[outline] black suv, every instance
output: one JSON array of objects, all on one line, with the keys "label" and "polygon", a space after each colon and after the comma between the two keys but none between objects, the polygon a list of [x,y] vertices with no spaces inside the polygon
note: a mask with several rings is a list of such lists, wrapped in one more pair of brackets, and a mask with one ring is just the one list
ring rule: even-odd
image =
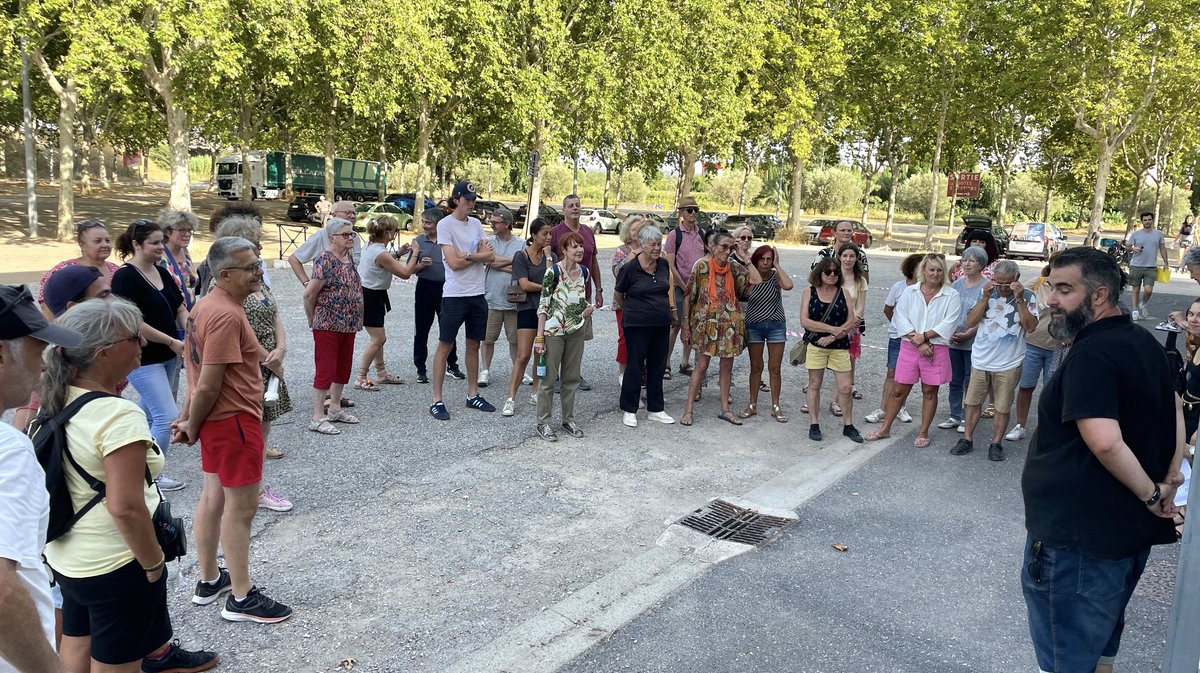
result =
[{"label": "black suv", "polygon": [[316,205],[322,195],[313,193],[312,195],[298,196],[289,204],[287,214],[288,218],[293,222],[306,222],[311,214],[316,213]]},{"label": "black suv", "polygon": [[[558,224],[564,220],[563,216],[561,212],[553,207],[543,203],[539,205],[538,216],[553,226]],[[523,229],[525,225],[528,209],[527,204],[523,204],[514,211],[514,229]]]},{"label": "black suv", "polygon": [[729,215],[721,224],[722,229],[732,232],[743,226],[750,227],[752,235],[756,238],[774,241],[777,229],[782,228],[783,224],[776,216],[767,214],[745,214],[743,215]]},{"label": "black suv", "polygon": [[[477,199],[472,215],[485,224],[488,222],[491,214],[497,210],[507,209],[511,210],[502,202],[490,200]],[[516,225],[514,215],[514,226]]]},{"label": "black suv", "polygon": [[965,245],[965,239],[968,232],[974,230],[983,229],[991,232],[995,240],[1001,257],[1007,256],[1009,240],[1009,233],[1005,228],[995,225],[989,216],[969,214],[961,216],[965,227],[955,241],[955,255],[961,255]]}]

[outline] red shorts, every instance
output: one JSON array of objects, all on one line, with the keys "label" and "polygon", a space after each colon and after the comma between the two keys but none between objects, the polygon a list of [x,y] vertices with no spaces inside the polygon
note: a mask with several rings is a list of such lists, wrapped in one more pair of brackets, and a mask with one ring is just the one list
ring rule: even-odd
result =
[{"label": "red shorts", "polygon": [[355,332],[339,332],[324,330],[313,330],[315,371],[313,388],[317,390],[327,390],[335,383],[344,385],[349,383],[353,364]]},{"label": "red shorts", "polygon": [[203,472],[217,475],[224,488],[237,488],[261,482],[263,471],[264,443],[261,421],[250,413],[240,413],[224,419],[206,421],[199,428],[199,438]]}]

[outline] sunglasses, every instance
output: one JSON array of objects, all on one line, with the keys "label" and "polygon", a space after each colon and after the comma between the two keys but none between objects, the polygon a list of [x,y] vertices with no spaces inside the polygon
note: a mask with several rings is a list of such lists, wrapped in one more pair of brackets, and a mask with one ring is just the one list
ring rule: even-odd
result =
[{"label": "sunglasses", "polygon": [[139,334],[136,334],[123,339],[119,339],[111,342],[106,343],[101,347],[110,347],[122,343],[135,341],[141,344],[147,343],[146,339]]},{"label": "sunglasses", "polygon": [[752,236],[739,236],[737,240],[750,241],[752,240]]},{"label": "sunglasses", "polygon": [[836,268],[827,268],[822,271],[822,275],[838,276],[838,272]]},{"label": "sunglasses", "polygon": [[699,212],[699,207],[685,207],[679,209],[681,213],[695,214]]}]

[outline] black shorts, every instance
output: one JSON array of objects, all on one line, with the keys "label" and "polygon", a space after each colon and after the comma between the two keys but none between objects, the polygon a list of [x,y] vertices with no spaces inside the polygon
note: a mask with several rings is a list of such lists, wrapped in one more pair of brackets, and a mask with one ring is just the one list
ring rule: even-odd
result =
[{"label": "black shorts", "polygon": [[63,636],[90,637],[91,657],[100,663],[116,665],[137,661],[169,642],[173,634],[166,601],[168,572],[165,566],[161,578],[154,584],[149,583],[139,563],[135,560],[116,570],[100,576],[76,579],[54,572],[56,582],[60,585],[63,596],[62,618]]},{"label": "black shorts", "polygon": [[517,330],[528,329],[537,329],[538,325],[538,317],[536,309],[524,309],[517,312]]},{"label": "black shorts", "polygon": [[364,302],[364,310],[363,323],[364,327],[384,327],[385,316],[391,309],[390,299],[387,291],[364,288],[362,289]]},{"label": "black shorts", "polygon": [[484,294],[466,297],[443,297],[441,311],[439,318],[439,342],[455,343],[460,326],[466,325],[465,336],[468,340],[481,341],[485,340],[489,309]]}]

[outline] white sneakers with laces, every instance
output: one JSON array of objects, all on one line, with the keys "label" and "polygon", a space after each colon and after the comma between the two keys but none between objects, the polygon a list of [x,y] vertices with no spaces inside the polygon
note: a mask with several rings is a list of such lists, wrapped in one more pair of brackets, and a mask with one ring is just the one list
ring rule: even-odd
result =
[{"label": "white sneakers with laces", "polygon": [[1005,435],[1005,439],[1009,441],[1019,441],[1024,439],[1027,434],[1026,429],[1021,424],[1017,424],[1012,430]]}]

